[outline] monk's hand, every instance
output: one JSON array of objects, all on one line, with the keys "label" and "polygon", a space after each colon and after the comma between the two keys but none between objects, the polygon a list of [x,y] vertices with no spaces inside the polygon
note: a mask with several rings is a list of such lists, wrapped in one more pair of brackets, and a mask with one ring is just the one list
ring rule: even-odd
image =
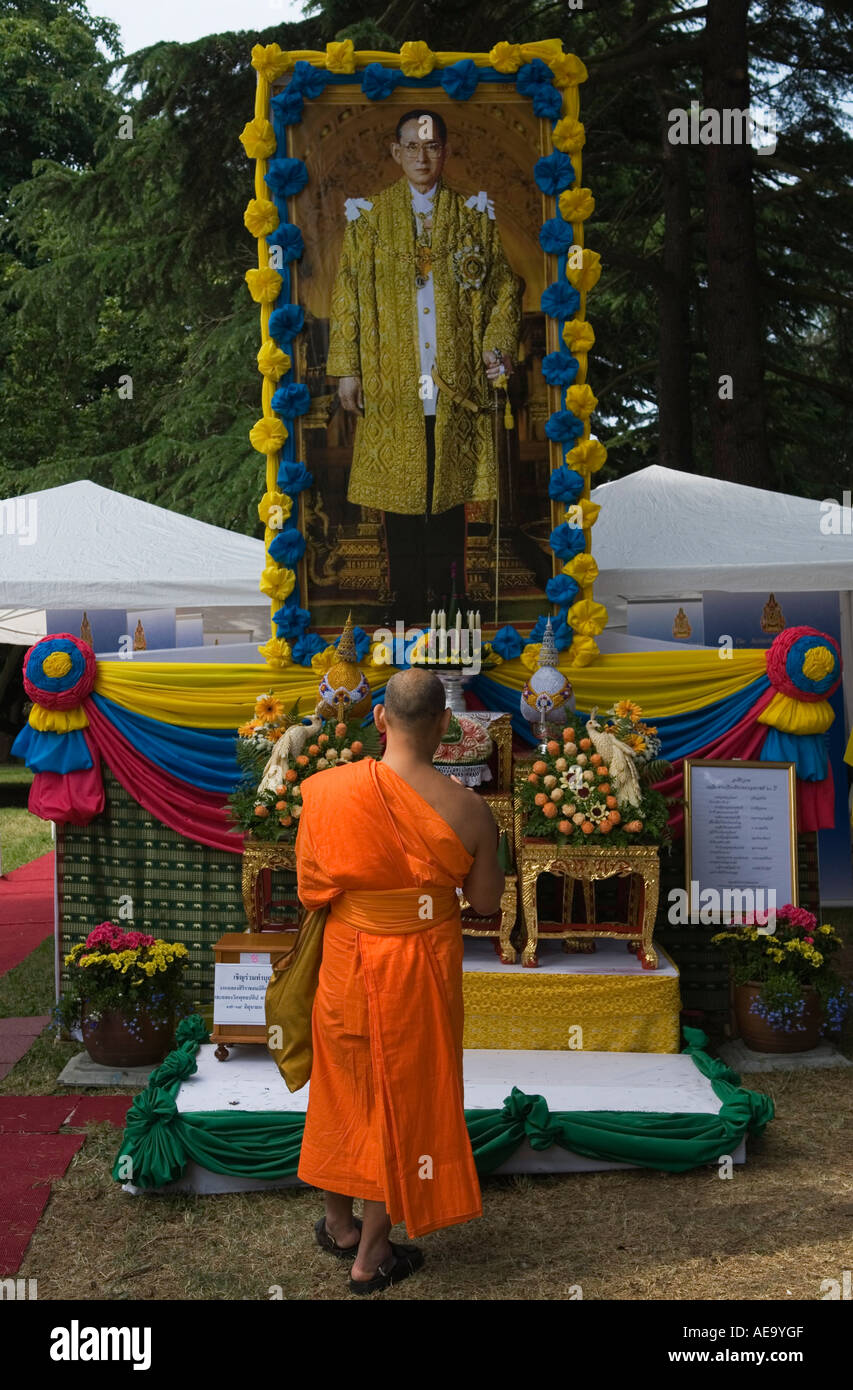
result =
[{"label": "monk's hand", "polygon": [[486,368],[486,373],[488,380],[494,382],[502,374],[508,378],[513,372],[513,361],[507,354],[494,351],[484,351],[482,355]]},{"label": "monk's hand", "polygon": [[352,413],[362,412],[364,403],[361,380],[358,376],[348,376],[340,379],[338,383],[338,393],[341,405],[345,411]]}]

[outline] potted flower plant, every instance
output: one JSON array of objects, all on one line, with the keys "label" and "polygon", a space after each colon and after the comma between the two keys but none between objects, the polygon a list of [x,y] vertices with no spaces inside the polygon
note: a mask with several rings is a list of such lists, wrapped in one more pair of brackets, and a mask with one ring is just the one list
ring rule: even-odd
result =
[{"label": "potted flower plant", "polygon": [[739,1034],[748,1048],[765,1052],[798,1052],[817,1047],[822,1028],[832,1031],[839,1029],[850,1005],[850,992],[831,965],[831,957],[842,947],[842,940],[831,924],[818,925],[814,914],[789,904],[774,912],[752,914],[711,939],[726,954],[731,966],[734,989],[734,1011]]},{"label": "potted flower plant", "polygon": [[64,958],[68,982],[56,1010],[57,1019],[65,1028],[81,1028],[84,1045],[93,1061],[115,1067],[144,1066],[160,1062],[172,1046],[176,1015],[183,1011],[184,991],[182,976],[189,959],[187,948],[135,930],[126,931],[106,921],[95,928],[83,943],[76,944]]}]

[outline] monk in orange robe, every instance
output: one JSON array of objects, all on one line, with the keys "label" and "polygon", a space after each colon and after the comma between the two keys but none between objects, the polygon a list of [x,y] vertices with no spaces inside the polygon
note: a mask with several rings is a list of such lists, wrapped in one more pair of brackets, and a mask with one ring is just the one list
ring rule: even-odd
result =
[{"label": "monk in orange robe", "polygon": [[[462,1035],[462,941],[458,886],[479,914],[497,912],[505,879],[497,857],[498,828],[485,801],[432,767],[432,757],[451,720],[443,685],[433,673],[415,668],[392,675],[374,721],[387,740],[383,761],[368,758],[306,780],[296,848],[299,897],[309,911],[329,904],[319,981],[312,1014],[313,1065],[298,1177],[325,1192],[325,1215],[314,1228],[319,1245],[336,1254],[354,1256],[349,1289],[360,1294],[378,1291],[412,1274],[424,1261],[419,1248],[389,1242],[390,1226],[404,1220],[410,1236],[422,1235],[482,1215],[481,1194],[463,1110]],[[363,1221],[353,1218],[353,1197],[364,1199]]]}]

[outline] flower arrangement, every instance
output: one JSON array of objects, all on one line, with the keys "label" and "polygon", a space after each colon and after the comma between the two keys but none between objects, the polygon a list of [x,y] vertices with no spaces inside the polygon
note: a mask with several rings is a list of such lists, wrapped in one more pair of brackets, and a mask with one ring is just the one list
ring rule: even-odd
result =
[{"label": "flower arrangement", "polygon": [[122,1014],[127,1032],[139,1038],[142,1023],[149,1021],[164,1028],[178,1013],[194,1011],[184,1001],[183,973],[190,957],[185,945],[166,941],[136,930],[127,931],[109,922],[104,922],[91,931],[85,941],[74,946],[64,958],[69,980],[55,1011],[56,1020],[66,1028],[79,1027],[85,1019],[88,1027],[95,1026],[105,1014],[113,1011]]},{"label": "flower arrangement", "polygon": [[807,910],[788,904],[773,912],[749,914],[729,929],[715,934],[711,942],[725,952],[731,965],[734,985],[760,984],[761,988],[752,1005],[752,1011],[772,1028],[782,1032],[800,1032],[806,1008],[805,991],[810,987],[817,993],[827,1031],[839,1031],[850,1007],[851,992],[831,965],[831,957],[844,945],[838,933],[830,924],[817,925],[817,918]]},{"label": "flower arrangement", "polygon": [[[575,726],[569,723],[534,762],[520,792],[527,836],[553,838],[560,844],[608,843],[617,846],[642,843],[668,843],[669,801],[650,785],[665,776],[671,766],[659,756],[661,746],[656,730],[640,722],[641,708],[629,700],[621,700],[608,711],[610,723],[592,728],[591,736],[581,737]],[[623,765],[626,757],[635,765],[637,795],[632,801],[628,781],[605,761],[607,747],[619,753]]]}]

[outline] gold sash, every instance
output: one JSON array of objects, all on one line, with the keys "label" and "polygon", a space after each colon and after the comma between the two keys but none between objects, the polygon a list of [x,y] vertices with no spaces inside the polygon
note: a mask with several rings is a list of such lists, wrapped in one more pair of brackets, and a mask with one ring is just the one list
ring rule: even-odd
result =
[{"label": "gold sash", "polygon": [[333,901],[330,909],[335,918],[358,930],[379,935],[411,934],[426,929],[436,920],[444,920],[458,904],[459,899],[453,887],[427,884],[421,887],[374,891],[345,891]]}]

